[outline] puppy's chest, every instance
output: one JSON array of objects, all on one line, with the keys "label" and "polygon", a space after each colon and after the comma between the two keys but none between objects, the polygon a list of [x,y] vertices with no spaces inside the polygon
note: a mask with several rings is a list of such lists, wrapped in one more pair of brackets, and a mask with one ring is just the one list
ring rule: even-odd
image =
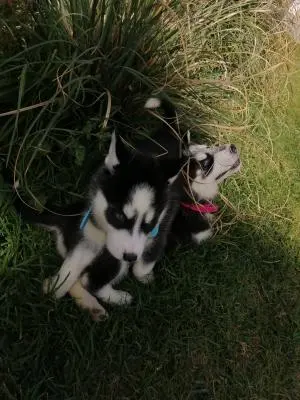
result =
[{"label": "puppy's chest", "polygon": [[91,246],[100,251],[104,246],[106,242],[106,233],[102,230],[98,229],[95,225],[88,221],[83,231],[83,236],[86,241],[88,241]]}]

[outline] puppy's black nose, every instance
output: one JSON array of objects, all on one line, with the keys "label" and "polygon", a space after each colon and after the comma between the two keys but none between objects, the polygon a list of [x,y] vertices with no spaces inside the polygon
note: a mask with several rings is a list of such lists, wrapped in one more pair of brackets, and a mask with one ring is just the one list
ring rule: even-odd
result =
[{"label": "puppy's black nose", "polygon": [[124,253],[123,256],[124,261],[131,262],[135,262],[137,259],[137,255],[133,253]]},{"label": "puppy's black nose", "polygon": [[233,144],[231,144],[230,147],[230,152],[233,153],[237,153],[237,149],[235,145]]}]

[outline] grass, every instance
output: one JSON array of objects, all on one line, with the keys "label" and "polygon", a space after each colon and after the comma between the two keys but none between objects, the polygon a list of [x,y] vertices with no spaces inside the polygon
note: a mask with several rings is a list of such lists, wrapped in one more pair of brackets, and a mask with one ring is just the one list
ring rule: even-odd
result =
[{"label": "grass", "polygon": [[[291,45],[274,20],[270,25],[269,2],[248,1],[237,2],[166,2],[164,8],[151,13],[137,1],[131,3],[142,10],[133,24],[150,46],[148,54],[132,36],[129,44],[126,29],[119,39],[129,47],[118,46],[116,66],[120,65],[120,57],[131,61],[131,79],[123,69],[120,78],[123,89],[114,92],[115,77],[121,72],[117,68],[94,88],[87,60],[96,61],[96,69],[111,64],[111,51],[115,44],[108,40],[105,52],[92,52],[98,47],[84,24],[82,42],[73,40],[51,11],[46,32],[41,32],[42,14],[33,15],[22,8],[12,15],[6,10],[5,23],[17,36],[14,42],[5,29],[10,46],[4,46],[0,72],[8,86],[6,94],[1,80],[1,111],[14,113],[4,117],[0,135],[0,160],[25,183],[24,199],[39,204],[52,197],[57,201],[74,199],[84,193],[82,166],[92,159],[87,171],[95,166],[106,140],[107,109],[111,120],[119,109],[125,116],[125,129],[131,139],[143,131],[142,116],[136,112],[137,106],[152,89],[164,88],[179,104],[181,121],[191,124],[196,134],[211,134],[209,141],[234,142],[241,148],[243,172],[224,186],[220,230],[214,239],[198,249],[181,248],[164,259],[158,267],[156,282],[148,288],[130,279],[121,284],[135,296],[135,302],[128,308],[110,309],[110,320],[96,325],[67,298],[57,302],[41,294],[41,281],[58,269],[58,261],[49,234],[22,224],[10,206],[10,197],[2,182],[0,225],[1,292],[0,313],[0,393],[2,399],[95,399],[262,400],[299,398],[300,317],[299,294],[299,230],[300,226],[299,147],[299,52],[293,57]],[[108,21],[107,36],[113,38],[113,31],[126,16],[117,8]],[[54,52],[50,36],[56,34],[66,44]],[[55,79],[59,67],[65,82],[64,91]],[[129,57],[133,50],[143,59],[145,67]],[[32,107],[50,99],[53,103],[21,112],[19,108]],[[18,12],[22,18],[21,29],[13,29]],[[128,78],[133,85],[133,93],[123,90]],[[74,17],[75,27],[83,27],[83,18]],[[152,24],[152,30],[144,35],[146,21]],[[27,47],[17,53],[25,39]],[[161,34],[153,42],[157,28]],[[96,100],[95,107],[87,107]],[[41,2],[47,11],[47,2]],[[81,0],[82,7],[89,4]]]}]

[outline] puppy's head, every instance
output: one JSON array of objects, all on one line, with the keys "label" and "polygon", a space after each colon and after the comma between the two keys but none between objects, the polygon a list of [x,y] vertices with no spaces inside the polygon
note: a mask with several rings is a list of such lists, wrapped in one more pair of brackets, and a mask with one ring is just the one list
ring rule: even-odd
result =
[{"label": "puppy's head", "polygon": [[160,222],[166,213],[171,194],[174,189],[176,179],[181,167],[180,161],[161,160],[146,156],[128,148],[119,136],[113,133],[108,153],[103,166],[92,181],[90,194],[93,219],[98,226],[107,233],[107,248],[114,257],[130,262],[134,262],[140,258],[144,251],[146,246],[158,230]]},{"label": "puppy's head", "polygon": [[187,171],[190,183],[189,185],[193,192],[198,197],[197,200],[212,200],[218,193],[218,185],[227,178],[240,170],[241,163],[238,150],[234,144],[228,144],[220,146],[209,147],[204,145],[191,144],[188,149],[188,152],[191,158]]}]

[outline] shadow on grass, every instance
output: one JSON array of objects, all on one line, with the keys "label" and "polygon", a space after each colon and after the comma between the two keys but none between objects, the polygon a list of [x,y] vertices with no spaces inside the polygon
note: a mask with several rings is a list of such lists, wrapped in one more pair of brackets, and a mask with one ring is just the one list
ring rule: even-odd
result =
[{"label": "shadow on grass", "polygon": [[[42,243],[40,231],[30,231],[24,227],[22,234],[14,232],[16,243],[13,254],[1,274],[1,399],[123,399],[151,400],[156,399],[204,400],[217,399],[296,399],[299,392],[299,370],[298,359],[300,351],[298,254],[288,243],[286,237],[275,230],[271,221],[256,226],[252,220],[251,224],[237,224],[228,235],[221,235],[197,250],[179,249],[168,258],[162,261],[156,281],[151,287],[145,288],[132,280],[122,283],[135,296],[136,302],[128,308],[113,309],[107,322],[95,324],[68,299],[55,303],[41,294],[41,279],[57,270],[57,257],[50,254],[45,255],[45,243],[50,239],[44,232]],[[47,266],[43,267],[43,260],[47,260]]]}]

